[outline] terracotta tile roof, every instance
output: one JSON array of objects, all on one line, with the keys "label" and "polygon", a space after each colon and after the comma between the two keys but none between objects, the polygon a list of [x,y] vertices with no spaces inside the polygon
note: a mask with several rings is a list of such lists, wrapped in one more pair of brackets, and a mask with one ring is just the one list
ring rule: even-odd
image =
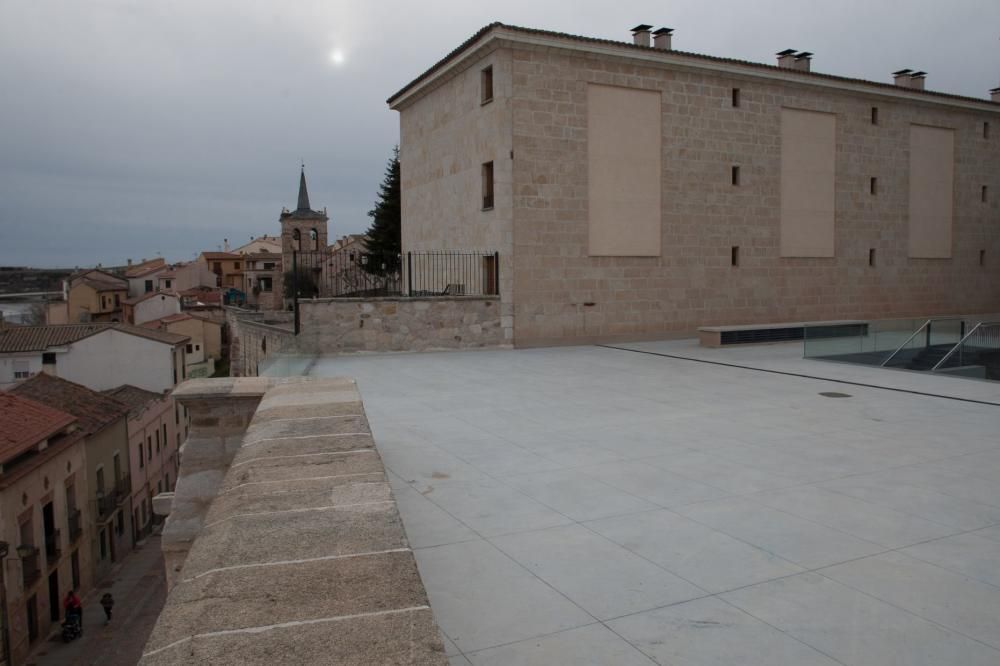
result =
[{"label": "terracotta tile roof", "polygon": [[131,417],[135,417],[142,413],[150,404],[162,399],[166,396],[131,385],[126,384],[115,388],[102,391],[103,394],[127,406]]},{"label": "terracotta tile roof", "polygon": [[243,256],[238,254],[223,252],[202,252],[201,256],[202,256],[207,260],[227,260],[238,261],[242,260]]},{"label": "terracotta tile roof", "polygon": [[177,313],[153,320],[145,322],[139,326],[143,328],[154,329],[164,329],[167,324],[190,319],[194,319],[194,317],[187,313]]},{"label": "terracotta tile roof", "polygon": [[0,462],[5,462],[32,448],[41,441],[61,432],[76,420],[72,415],[33,400],[7,392],[0,391],[0,421],[4,426],[0,431]]},{"label": "terracotta tile roof", "polygon": [[125,333],[167,344],[176,345],[184,343],[190,340],[189,336],[171,333],[164,331],[118,323],[114,325],[115,329]]},{"label": "terracotta tile roof", "polygon": [[724,63],[761,69],[778,71],[802,78],[802,80],[819,79],[867,85],[874,87],[925,96],[931,96],[960,101],[1000,105],[990,100],[934,91],[903,88],[894,84],[814,72],[790,69],[768,64],[682,51],[657,49],[653,47],[640,46],[633,43],[517,26],[494,22],[484,27],[432,66],[386,100],[389,105],[421,83],[495,29],[502,29],[523,34],[555,38],[573,42],[606,45],[673,56],[680,56],[696,60]]},{"label": "terracotta tile roof", "polygon": [[98,292],[119,291],[127,291],[128,287],[126,283],[121,283],[99,280],[94,280],[89,277],[85,277],[76,282],[76,286],[82,284],[91,288]]},{"label": "terracotta tile roof", "polygon": [[129,278],[138,278],[166,267],[166,261],[162,258],[157,258],[151,260],[130,266],[125,272],[125,276]]},{"label": "terracotta tile roof", "polygon": [[33,326],[25,326],[0,330],[0,353],[27,352],[34,352],[43,351],[52,347],[67,345],[113,327],[115,324],[104,322],[91,323]]},{"label": "terracotta tile roof", "polygon": [[105,282],[123,284],[127,287],[127,282],[119,276],[100,269],[95,268],[82,270],[72,274],[68,278],[72,284],[84,278]]},{"label": "terracotta tile roof", "polygon": [[85,386],[57,377],[41,373],[15,386],[10,392],[20,397],[30,399],[54,409],[70,414],[78,419],[81,429],[88,434],[95,434],[128,414],[128,406],[112,398],[90,389]]}]

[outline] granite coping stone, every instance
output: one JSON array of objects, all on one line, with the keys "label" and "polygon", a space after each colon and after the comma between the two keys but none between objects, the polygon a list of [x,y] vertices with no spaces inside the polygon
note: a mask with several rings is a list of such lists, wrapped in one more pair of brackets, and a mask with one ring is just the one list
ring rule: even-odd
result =
[{"label": "granite coping stone", "polygon": [[236,633],[207,635],[201,634],[142,658],[143,666],[166,666],[178,664],[211,664],[215,666],[244,666],[248,664],[310,664],[321,666],[439,666],[447,661],[438,643],[436,624],[428,607],[388,614],[348,618],[311,624],[277,627],[260,634]]},{"label": "granite coping stone", "polygon": [[378,452],[375,447],[355,383],[347,378],[274,383],[272,379],[197,380],[182,385],[184,395],[193,399],[260,398],[260,405],[207,513],[145,649],[141,664],[270,664],[274,663],[361,664],[446,664],[447,658]]}]

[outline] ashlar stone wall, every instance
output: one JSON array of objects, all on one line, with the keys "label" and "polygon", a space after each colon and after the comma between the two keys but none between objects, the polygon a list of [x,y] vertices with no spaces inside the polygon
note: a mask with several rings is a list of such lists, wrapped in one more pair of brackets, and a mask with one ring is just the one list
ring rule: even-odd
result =
[{"label": "ashlar stone wall", "polygon": [[418,351],[499,347],[505,344],[499,297],[471,297],[386,298],[366,299],[321,299],[300,301],[300,334],[295,341],[298,352],[324,354],[366,352]]},{"label": "ashlar stone wall", "polygon": [[[1000,304],[1000,131],[984,136],[984,121],[1000,127],[1000,110],[979,110],[891,96],[895,91],[837,89],[790,75],[787,80],[684,68],[627,58],[516,44],[511,47],[514,321],[516,346],[665,337],[693,333],[699,326],[796,321],[900,317],[992,311]],[[659,257],[588,256],[587,90],[589,83],[653,91],[662,95],[662,245]],[[787,108],[822,112],[836,115],[835,253],[833,257],[783,257],[780,250],[781,110]],[[953,238],[950,258],[922,259],[909,257],[908,229],[910,128],[914,125],[953,128],[955,141]],[[740,185],[731,183],[731,167],[740,166]],[[731,265],[732,248],[739,246],[739,265]],[[732,89],[740,88],[740,106],[732,104]],[[870,178],[877,178],[877,192],[870,192]],[[878,107],[878,123],[872,123],[872,107]],[[982,186],[988,186],[987,201],[981,199]]]}]

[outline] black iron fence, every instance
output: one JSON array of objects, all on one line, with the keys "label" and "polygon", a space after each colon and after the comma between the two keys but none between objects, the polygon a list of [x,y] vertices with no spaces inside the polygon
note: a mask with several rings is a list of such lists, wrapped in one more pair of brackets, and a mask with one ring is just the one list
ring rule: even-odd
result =
[{"label": "black iron fence", "polygon": [[484,296],[499,294],[499,253],[438,251],[428,252],[409,252],[402,254],[380,254],[357,250],[343,249],[336,251],[300,251],[293,253],[293,265],[284,277],[286,298],[315,298],[405,296],[409,297],[461,295]]}]

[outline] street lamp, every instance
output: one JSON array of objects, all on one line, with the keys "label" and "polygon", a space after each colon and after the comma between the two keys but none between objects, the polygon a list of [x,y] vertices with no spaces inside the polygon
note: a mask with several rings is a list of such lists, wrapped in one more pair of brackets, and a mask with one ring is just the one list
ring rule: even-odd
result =
[{"label": "street lamp", "polygon": [[3,625],[3,629],[2,633],[4,664],[8,666],[11,664],[7,607],[7,599],[5,579],[5,560],[9,553],[9,543],[5,541],[0,541],[0,621]]}]

